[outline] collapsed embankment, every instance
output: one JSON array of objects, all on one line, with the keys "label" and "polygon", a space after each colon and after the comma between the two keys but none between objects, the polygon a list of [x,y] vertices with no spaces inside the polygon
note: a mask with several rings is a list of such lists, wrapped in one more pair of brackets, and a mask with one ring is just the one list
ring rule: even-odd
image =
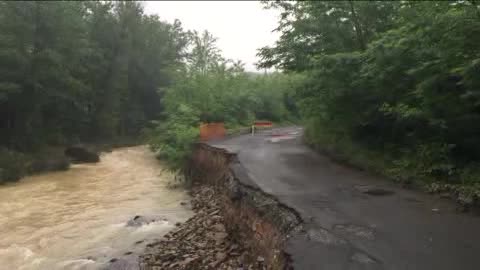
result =
[{"label": "collapsed embankment", "polygon": [[292,232],[299,231],[302,223],[300,216],[292,209],[281,203],[274,197],[265,193],[255,185],[234,153],[205,144],[199,143],[196,147],[191,157],[186,175],[192,183],[199,183],[213,187],[219,197],[220,209],[224,218],[225,227],[230,237],[248,247],[250,253],[265,260],[265,264],[268,269],[290,269],[290,257],[284,250],[286,240]]},{"label": "collapsed embankment", "polygon": [[263,270],[292,269],[290,256],[285,251],[287,238],[302,229],[302,221],[299,215],[292,209],[281,203],[274,197],[263,192],[249,177],[236,155],[225,150],[213,147],[199,142],[191,156],[185,174],[187,182],[191,183],[190,192],[192,197],[191,206],[194,213],[193,217],[181,224],[162,238],[147,245],[147,249],[140,259],[140,270],[184,270],[188,269],[227,270],[237,269],[248,270]]}]

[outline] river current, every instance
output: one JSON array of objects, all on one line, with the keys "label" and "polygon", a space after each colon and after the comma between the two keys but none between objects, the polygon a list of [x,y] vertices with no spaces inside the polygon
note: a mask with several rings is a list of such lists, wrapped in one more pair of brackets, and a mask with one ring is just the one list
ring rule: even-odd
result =
[{"label": "river current", "polygon": [[[117,149],[109,153],[103,153],[99,163],[73,165],[69,171],[55,172],[27,177],[16,183],[0,186],[0,269],[10,270],[65,269],[98,269],[108,264],[110,260],[129,252],[140,253],[146,243],[150,240],[160,237],[174,227],[175,223],[183,221],[191,216],[191,210],[179,203],[188,200],[187,194],[180,189],[172,189],[167,186],[173,179],[173,175],[163,168],[146,146],[137,146]],[[137,215],[155,217],[155,222],[139,226],[127,226],[128,221]]]}]

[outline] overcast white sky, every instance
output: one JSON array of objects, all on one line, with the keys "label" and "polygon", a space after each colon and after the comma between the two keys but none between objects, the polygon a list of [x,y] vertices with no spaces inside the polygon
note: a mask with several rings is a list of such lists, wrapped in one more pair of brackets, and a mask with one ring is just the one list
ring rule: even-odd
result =
[{"label": "overcast white sky", "polygon": [[201,31],[207,30],[218,38],[218,47],[222,50],[224,57],[236,60],[241,60],[246,63],[245,67],[247,71],[256,71],[254,64],[258,59],[256,58],[257,49],[267,45],[273,45],[279,36],[278,33],[272,33],[272,31],[277,25],[277,21],[279,12],[275,10],[266,10],[262,8],[262,3],[255,1],[146,1],[144,4],[146,14],[158,14],[163,21],[172,22],[177,18],[181,21],[184,29]]}]

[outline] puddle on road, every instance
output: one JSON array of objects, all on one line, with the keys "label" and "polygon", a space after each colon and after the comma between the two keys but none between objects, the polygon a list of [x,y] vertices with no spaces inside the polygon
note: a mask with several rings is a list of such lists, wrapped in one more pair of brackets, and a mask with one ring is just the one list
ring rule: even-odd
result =
[{"label": "puddle on road", "polygon": [[395,192],[394,191],[379,187],[367,185],[358,185],[354,187],[354,188],[362,193],[373,196],[387,196],[395,194]]}]

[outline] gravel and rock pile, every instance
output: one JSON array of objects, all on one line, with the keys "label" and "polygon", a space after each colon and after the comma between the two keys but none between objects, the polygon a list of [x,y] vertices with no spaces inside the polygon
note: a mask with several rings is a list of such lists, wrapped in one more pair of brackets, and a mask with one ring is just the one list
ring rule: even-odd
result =
[{"label": "gravel and rock pile", "polygon": [[214,269],[243,270],[254,270],[267,269],[262,257],[254,257],[249,253],[247,248],[241,243],[234,242],[229,236],[224,225],[224,219],[221,213],[218,196],[212,188],[204,186],[198,186],[192,188],[192,208],[195,213],[193,217],[181,224],[177,224],[177,228],[165,235],[163,239],[148,245],[145,253],[140,259],[140,268],[146,270]]}]

